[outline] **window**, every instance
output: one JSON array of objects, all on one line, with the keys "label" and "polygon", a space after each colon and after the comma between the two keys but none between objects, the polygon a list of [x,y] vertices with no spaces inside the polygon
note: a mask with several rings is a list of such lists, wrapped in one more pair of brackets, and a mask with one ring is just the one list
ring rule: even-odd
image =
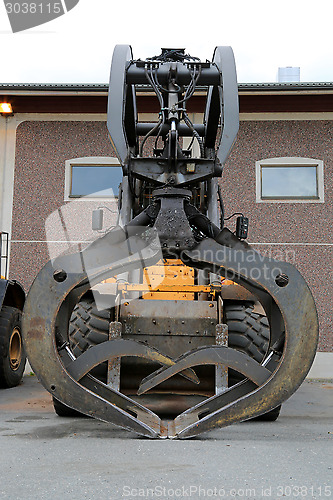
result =
[{"label": "window", "polygon": [[290,157],[266,159],[256,162],[256,202],[263,202],[324,202],[323,165],[323,161],[304,158]]},{"label": "window", "polygon": [[109,198],[118,196],[119,188],[122,178],[122,168],[116,158],[104,157],[88,157],[84,158],[78,158],[66,161],[65,172],[65,202],[75,198],[81,198],[98,199]]}]

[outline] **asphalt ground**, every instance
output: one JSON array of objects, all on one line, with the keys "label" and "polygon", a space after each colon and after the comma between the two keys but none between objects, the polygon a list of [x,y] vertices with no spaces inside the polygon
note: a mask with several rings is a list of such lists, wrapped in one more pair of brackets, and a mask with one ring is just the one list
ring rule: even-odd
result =
[{"label": "asphalt ground", "polygon": [[27,376],[19,387],[0,391],[0,499],[38,500],[43,499],[112,499],[161,498],[166,499],[185,498],[200,499],[205,498],[286,499],[290,498],[317,499],[333,498],[333,381],[305,381],[298,391],[283,405],[279,419],[273,423],[247,422],[220,429],[190,440],[150,440],[90,418],[62,418],[55,415],[49,395],[34,376]]}]

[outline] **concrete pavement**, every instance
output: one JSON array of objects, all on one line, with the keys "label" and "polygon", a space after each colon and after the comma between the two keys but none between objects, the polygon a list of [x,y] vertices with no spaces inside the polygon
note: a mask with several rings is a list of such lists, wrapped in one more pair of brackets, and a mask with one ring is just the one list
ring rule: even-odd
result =
[{"label": "concrete pavement", "polygon": [[60,418],[54,414],[50,396],[34,377],[27,376],[22,385],[14,389],[0,390],[0,468],[1,472],[0,499],[13,500],[93,499],[176,498],[233,498],[262,499],[295,498],[316,499],[333,498],[333,383],[329,381],[305,381],[299,390],[283,406],[279,419],[274,423],[250,422],[238,424],[189,440],[148,440],[108,424],[87,418]]}]

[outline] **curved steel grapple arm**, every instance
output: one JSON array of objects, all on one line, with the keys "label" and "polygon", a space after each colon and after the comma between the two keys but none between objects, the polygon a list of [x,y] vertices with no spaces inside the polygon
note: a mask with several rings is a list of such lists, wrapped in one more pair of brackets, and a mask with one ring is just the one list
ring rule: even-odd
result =
[{"label": "curved steel grapple arm", "polygon": [[[160,429],[160,418],[152,412],[119,392],[112,389],[89,375],[85,375],[80,381],[76,380],[75,371],[71,375],[71,366],[76,364],[67,346],[69,318],[75,304],[86,291],[101,279],[156,262],[159,258],[159,250],[134,236],[131,242],[123,237],[124,231],[119,228],[95,242],[82,252],[58,258],[55,262],[48,262],[40,272],[31,287],[25,306],[22,326],[25,347],[31,366],[44,387],[58,400],[84,414],[92,416],[103,421],[110,422],[148,437],[157,437]],[[156,361],[171,363],[158,353],[145,352],[141,348],[136,355],[149,357],[153,355]],[[133,249],[129,256],[129,246]]]},{"label": "curved steel grapple arm", "polygon": [[[192,251],[187,251],[186,255],[193,265],[198,265],[217,273],[230,276],[241,285],[262,297],[266,294],[271,297],[281,314],[281,334],[285,335],[283,354],[271,376],[262,385],[230,402],[224,393],[211,399],[214,403],[210,409],[210,400],[187,411],[176,419],[176,428],[178,437],[185,438],[219,427],[223,427],[233,423],[249,419],[265,413],[278,406],[295,392],[305,378],[312,364],[316,352],[318,337],[318,321],[315,303],[309,288],[304,279],[293,265],[264,257],[247,245],[236,241],[236,246],[243,246],[243,250],[223,246],[211,239],[205,239]],[[200,406],[206,406],[206,415],[199,420]],[[190,425],[191,415],[194,419]],[[231,246],[233,238],[229,239]],[[192,364],[186,364],[187,369]]]}]

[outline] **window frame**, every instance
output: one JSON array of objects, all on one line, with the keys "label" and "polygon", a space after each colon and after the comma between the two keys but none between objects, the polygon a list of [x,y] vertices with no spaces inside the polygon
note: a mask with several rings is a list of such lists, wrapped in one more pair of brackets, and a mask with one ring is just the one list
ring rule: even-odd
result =
[{"label": "window frame", "polygon": [[64,197],[64,201],[73,201],[75,200],[88,201],[109,200],[113,198],[117,200],[119,196],[110,196],[96,197],[88,195],[76,196],[71,196],[72,176],[72,167],[75,166],[99,167],[100,166],[113,167],[117,167],[121,166],[119,160],[115,157],[83,157],[79,158],[70,159],[65,161],[65,178]]},{"label": "window frame", "polygon": [[[257,161],[256,162],[256,203],[324,203],[324,166],[322,160],[300,157],[277,157],[275,158],[269,158]],[[262,167],[272,167],[276,168],[281,167],[316,167],[317,171],[317,190],[318,198],[304,197],[282,197],[270,198],[262,197]]]}]

